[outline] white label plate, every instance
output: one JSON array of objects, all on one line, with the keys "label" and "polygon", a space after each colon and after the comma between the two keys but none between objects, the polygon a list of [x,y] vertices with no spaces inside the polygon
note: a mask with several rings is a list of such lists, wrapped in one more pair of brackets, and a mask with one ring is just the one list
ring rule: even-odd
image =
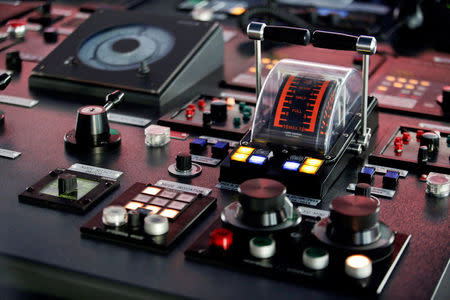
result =
[{"label": "white label plate", "polygon": [[0,148],[0,156],[3,157],[13,159],[15,159],[21,155],[21,152],[14,151]]},{"label": "white label plate", "polygon": [[[393,197],[395,194],[395,190],[384,189],[382,188],[376,187],[372,187],[371,190],[371,195],[383,197],[388,198],[393,198]],[[347,190],[347,191],[354,192],[356,187],[356,184],[352,183],[348,185]]]},{"label": "white label plate", "polygon": [[82,164],[77,163],[75,164],[74,164],[70,167],[67,169],[70,170],[75,171],[87,174],[94,175],[110,179],[116,180],[120,178],[122,176],[123,172],[108,169]]},{"label": "white label plate", "polygon": [[446,132],[450,132],[450,127],[446,126],[439,125],[426,123],[419,123],[419,127],[423,128],[427,128],[431,130],[436,130]]},{"label": "white label plate", "polygon": [[191,155],[192,161],[198,163],[211,166],[216,166],[222,161],[219,159],[213,158],[205,156],[195,155]]},{"label": "white label plate", "polygon": [[239,142],[226,139],[218,138],[209,136],[205,136],[203,135],[198,138],[205,139],[206,139],[208,144],[215,144],[219,141],[228,142],[230,146],[231,147],[233,148],[240,144],[239,143]]},{"label": "white label plate", "polygon": [[378,100],[379,103],[385,105],[395,107],[411,109],[415,107],[417,100],[412,99],[408,98],[395,96],[379,94],[373,94]]},{"label": "white label plate", "polygon": [[112,122],[120,123],[124,124],[137,126],[142,127],[144,127],[152,121],[149,119],[131,116],[124,115],[116,113],[108,113],[108,120]]},{"label": "white label plate", "polygon": [[39,103],[39,101],[32,99],[25,98],[12,96],[4,95],[0,95],[0,103],[2,103],[14,105],[24,107],[31,108],[35,106]]},{"label": "white label plate", "polygon": [[172,189],[174,190],[196,194],[201,194],[205,196],[208,196],[212,191],[213,190],[207,188],[191,185],[165,180],[159,180],[155,185],[155,186]]},{"label": "white label plate", "polygon": [[297,206],[298,209],[300,209],[302,215],[304,215],[315,218],[318,217],[319,217],[322,219],[329,217],[330,213],[329,211],[312,208],[301,206]]}]

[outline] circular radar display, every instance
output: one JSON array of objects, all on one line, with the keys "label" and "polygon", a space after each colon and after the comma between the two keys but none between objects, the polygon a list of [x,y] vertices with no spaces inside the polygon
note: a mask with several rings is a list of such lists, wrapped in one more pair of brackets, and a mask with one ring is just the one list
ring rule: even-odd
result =
[{"label": "circular radar display", "polygon": [[95,34],[88,38],[82,45],[78,54],[79,59],[85,64],[96,69],[111,71],[121,71],[134,69],[138,69],[141,62],[148,64],[155,62],[163,58],[172,50],[176,39],[167,31],[157,27],[140,25],[129,25],[110,28]]}]

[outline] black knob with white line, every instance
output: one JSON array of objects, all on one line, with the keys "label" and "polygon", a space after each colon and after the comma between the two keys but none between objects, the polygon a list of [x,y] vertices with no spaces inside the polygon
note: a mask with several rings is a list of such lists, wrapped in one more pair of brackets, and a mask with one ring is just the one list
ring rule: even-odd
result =
[{"label": "black knob with white line", "polygon": [[102,151],[118,147],[120,145],[121,137],[118,131],[110,128],[107,116],[107,112],[113,107],[116,106],[122,102],[124,97],[124,93],[120,91],[116,91],[106,96],[106,103],[104,106],[92,105],[84,106],[78,109],[76,128],[66,133],[64,139],[66,146],[70,149],[77,150]]},{"label": "black knob with white line", "polygon": [[176,162],[168,167],[169,174],[176,177],[187,178],[193,177],[197,176],[201,174],[202,170],[201,166],[195,163],[192,163],[192,157],[190,153],[186,152],[179,152],[176,157]]}]

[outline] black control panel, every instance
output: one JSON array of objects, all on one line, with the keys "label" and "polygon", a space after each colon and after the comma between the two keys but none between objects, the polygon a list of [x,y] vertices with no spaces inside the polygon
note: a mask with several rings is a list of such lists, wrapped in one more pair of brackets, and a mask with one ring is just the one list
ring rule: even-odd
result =
[{"label": "black control panel", "polygon": [[[191,7],[187,1],[172,7],[163,1],[121,1],[117,3],[81,3],[70,1],[0,4],[0,37],[0,189],[2,193],[0,242],[0,294],[54,297],[127,297],[131,298],[176,297],[216,299],[277,298],[283,299],[302,298],[321,299],[381,297],[388,299],[429,299],[446,293],[440,284],[450,253],[448,247],[448,200],[450,192],[450,54],[431,48],[408,58],[394,52],[389,41],[350,29],[351,34],[312,26],[290,27],[252,21],[244,33],[236,24],[252,10],[249,2],[202,1]],[[40,287],[17,279],[36,273]],[[21,264],[21,276],[11,276],[11,264]]]}]

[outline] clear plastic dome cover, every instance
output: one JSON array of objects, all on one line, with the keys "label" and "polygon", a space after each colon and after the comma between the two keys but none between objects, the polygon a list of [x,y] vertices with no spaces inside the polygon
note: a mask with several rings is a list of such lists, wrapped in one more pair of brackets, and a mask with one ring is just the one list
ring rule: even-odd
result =
[{"label": "clear plastic dome cover", "polygon": [[251,140],[257,143],[270,143],[286,145],[300,149],[305,149],[323,155],[327,155],[341,134],[345,131],[351,120],[361,109],[361,101],[362,81],[361,74],[355,69],[296,60],[284,59],[274,66],[267,78],[258,99],[252,127]]}]

